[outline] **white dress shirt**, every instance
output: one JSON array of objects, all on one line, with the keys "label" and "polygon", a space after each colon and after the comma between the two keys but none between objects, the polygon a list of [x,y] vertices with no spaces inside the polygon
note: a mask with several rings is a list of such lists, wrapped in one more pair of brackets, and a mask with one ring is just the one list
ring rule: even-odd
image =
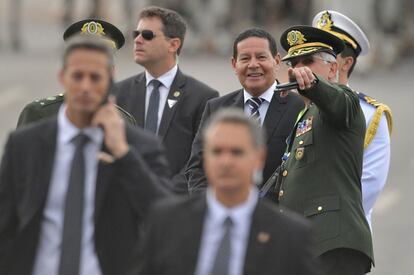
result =
[{"label": "white dress shirt", "polygon": [[146,86],[145,109],[145,119],[148,110],[149,100],[153,90],[153,84],[149,83],[154,79],[156,79],[162,83],[159,88],[160,96],[159,107],[158,112],[158,116],[157,133],[159,128],[163,112],[171,86],[176,75],[178,70],[177,63],[174,67],[164,74],[157,78],[155,78],[147,71],[145,71],[146,82]]},{"label": "white dress shirt", "polygon": [[[274,92],[277,83],[275,82],[274,84],[261,95],[259,97],[263,99],[263,101],[258,110],[260,115],[260,122],[262,126],[266,117],[267,111],[269,107],[271,101],[274,94]],[[253,97],[251,94],[244,89],[244,109],[245,113],[249,116],[251,115],[251,109],[248,102],[247,101]]]},{"label": "white dress shirt", "polygon": [[233,224],[231,238],[231,254],[229,266],[229,275],[242,275],[243,273],[245,258],[251,227],[252,216],[258,200],[258,192],[255,186],[250,193],[247,201],[233,208],[228,208],[219,202],[215,197],[214,193],[208,188],[206,196],[207,198],[207,211],[204,222],[195,275],[209,275],[214,264],[216,254],[225,232],[224,226],[224,222],[227,217],[231,217]]},{"label": "white dress shirt", "polygon": [[[75,145],[71,142],[74,137],[80,133],[80,130],[70,122],[66,115],[66,106],[63,104],[58,113],[58,124],[57,139],[54,162],[48,194],[43,214],[39,242],[33,271],[33,275],[58,275],[62,238],[66,194],[68,188],[71,164],[74,155]],[[101,129],[92,127],[81,130],[91,139],[84,147],[85,167],[85,185],[84,196],[85,200],[83,216],[83,221],[80,268],[80,275],[101,275],[102,273],[95,251],[94,240],[94,222],[93,218],[94,214],[95,191],[98,161],[97,155],[101,148],[103,140],[103,133]]]},{"label": "white dress shirt", "polygon": [[[376,134],[371,142],[364,151],[363,160],[363,166],[361,182],[364,209],[367,220],[371,228],[371,216],[374,204],[385,186],[387,178],[390,162],[390,139],[386,117],[382,114]],[[377,109],[360,98],[360,104],[365,117],[367,129],[371,121],[373,116],[376,110]]]}]

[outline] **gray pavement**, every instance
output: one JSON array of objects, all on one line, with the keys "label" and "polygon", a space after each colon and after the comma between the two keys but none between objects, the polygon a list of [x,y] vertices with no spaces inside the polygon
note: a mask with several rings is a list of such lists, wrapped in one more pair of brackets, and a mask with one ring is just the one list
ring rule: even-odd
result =
[{"label": "gray pavement", "polygon": [[[386,188],[376,205],[373,220],[373,230],[376,267],[371,274],[378,275],[407,275],[414,274],[414,239],[411,235],[414,231],[414,204],[411,197],[414,192],[414,182],[412,174],[414,170],[414,151],[413,147],[414,125],[412,121],[413,104],[414,100],[413,84],[414,58],[398,61],[394,68],[390,69],[373,68],[362,75],[355,75],[350,85],[355,89],[370,95],[389,105],[393,111],[394,117],[394,130],[392,138],[392,154],[391,167]],[[0,50],[0,144],[4,144],[8,132],[15,127],[18,115],[24,105],[36,99],[53,95],[61,92],[57,79],[57,71],[60,65],[59,54],[61,50],[60,31],[57,26],[37,25],[32,24],[26,28],[25,33],[34,35],[25,35],[25,52],[21,54],[16,54],[6,49]],[[184,53],[180,60],[181,69],[219,90],[224,94],[240,87],[230,65],[230,59],[226,57],[199,55],[188,56]],[[119,80],[142,71],[141,67],[133,63],[130,48],[126,47],[119,52],[117,59],[117,79]],[[285,79],[285,75],[281,75],[281,79]]]}]

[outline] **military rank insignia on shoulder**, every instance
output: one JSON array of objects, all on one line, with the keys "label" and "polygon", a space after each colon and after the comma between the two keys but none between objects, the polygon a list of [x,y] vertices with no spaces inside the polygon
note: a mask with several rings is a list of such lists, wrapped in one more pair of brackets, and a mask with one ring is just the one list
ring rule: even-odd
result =
[{"label": "military rank insignia on shoulder", "polygon": [[53,104],[59,103],[60,105],[63,102],[64,98],[64,94],[62,93],[55,96],[52,96],[45,98],[37,100],[34,101],[34,103],[39,105],[42,106],[47,106]]},{"label": "military rank insignia on shoulder", "polygon": [[383,113],[384,113],[387,120],[389,135],[391,136],[393,125],[393,121],[391,109],[385,104],[377,101],[377,100],[371,97],[359,92],[357,92],[358,96],[360,99],[376,108],[376,110],[368,127],[366,131],[365,139],[364,144],[364,149],[365,147],[366,149],[373,139],[376,133],[379,126],[380,120]]}]

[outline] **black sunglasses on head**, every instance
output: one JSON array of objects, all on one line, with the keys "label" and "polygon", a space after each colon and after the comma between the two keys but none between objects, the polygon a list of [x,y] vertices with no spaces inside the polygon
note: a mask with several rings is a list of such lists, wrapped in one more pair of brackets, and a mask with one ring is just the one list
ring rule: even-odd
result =
[{"label": "black sunglasses on head", "polygon": [[140,31],[138,30],[134,30],[132,33],[133,39],[134,39],[140,35],[140,33],[142,37],[146,40],[152,40],[155,36],[156,38],[156,36],[153,31],[149,30],[144,30]]}]

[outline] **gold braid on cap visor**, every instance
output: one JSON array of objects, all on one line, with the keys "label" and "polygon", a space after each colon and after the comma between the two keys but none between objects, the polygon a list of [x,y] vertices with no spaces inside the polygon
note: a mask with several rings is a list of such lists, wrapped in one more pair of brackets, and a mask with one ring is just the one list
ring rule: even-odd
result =
[{"label": "gold braid on cap visor", "polygon": [[289,56],[295,56],[299,54],[307,53],[308,52],[312,52],[321,48],[321,47],[330,49],[331,51],[334,48],[324,43],[318,42],[314,42],[312,43],[307,43],[294,46],[289,48],[288,53]]},{"label": "gold braid on cap visor", "polygon": [[348,36],[339,32],[334,31],[330,30],[324,30],[334,35],[348,43],[356,50],[358,48],[358,44],[352,39]]}]

